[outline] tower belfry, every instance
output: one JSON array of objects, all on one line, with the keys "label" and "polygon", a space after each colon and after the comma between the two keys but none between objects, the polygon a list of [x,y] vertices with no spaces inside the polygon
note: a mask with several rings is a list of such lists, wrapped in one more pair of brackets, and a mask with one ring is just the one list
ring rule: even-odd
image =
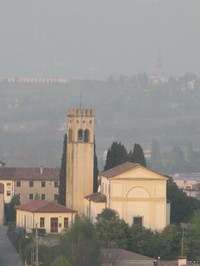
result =
[{"label": "tower belfry", "polygon": [[67,178],[66,183],[66,206],[73,209],[78,211],[80,213],[84,213],[84,197],[92,193],[93,193],[93,179],[94,157],[94,113],[92,109],[79,108],[77,109],[68,109],[67,126],[67,151],[66,174]]}]

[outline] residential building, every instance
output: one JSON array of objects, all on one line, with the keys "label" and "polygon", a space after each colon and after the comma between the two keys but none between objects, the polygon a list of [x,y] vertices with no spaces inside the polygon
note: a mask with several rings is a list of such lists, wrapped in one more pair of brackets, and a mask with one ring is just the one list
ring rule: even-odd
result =
[{"label": "residential building", "polygon": [[60,168],[45,168],[41,167],[35,168],[26,168],[18,167],[20,168],[12,167],[0,167],[0,182],[4,184],[4,197],[5,203],[9,203],[13,195],[18,195],[22,204],[30,201],[36,198],[45,200],[56,201],[58,196],[59,190],[59,176]]},{"label": "residential building", "polygon": [[85,197],[85,211],[92,221],[94,221],[97,214],[107,207],[116,210],[118,213],[120,218],[124,219],[129,224],[139,224],[147,228],[154,230],[163,230],[170,222],[170,207],[167,203],[166,190],[166,185],[167,179],[166,177],[144,167],[136,163],[127,162],[108,170],[100,173],[99,177],[101,181],[100,192],[89,195]]},{"label": "residential building", "polygon": [[44,229],[46,230],[46,233],[60,233],[72,223],[75,215],[76,211],[65,207],[59,204],[45,200],[35,200],[24,204],[16,206],[16,223],[17,227],[24,227],[27,232],[31,232],[33,228]]}]

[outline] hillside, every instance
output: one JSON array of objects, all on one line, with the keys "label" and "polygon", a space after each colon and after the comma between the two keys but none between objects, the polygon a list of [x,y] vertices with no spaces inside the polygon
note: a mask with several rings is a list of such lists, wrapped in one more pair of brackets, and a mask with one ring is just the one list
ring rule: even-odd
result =
[{"label": "hillside", "polygon": [[117,78],[110,77],[107,81],[77,80],[72,80],[67,83],[54,82],[50,83],[39,82],[33,83],[23,83],[16,81],[1,80],[0,85],[0,159],[5,161],[7,165],[18,166],[34,166],[43,165],[49,167],[60,166],[60,162],[62,151],[63,139],[68,108],[80,107],[80,101],[83,107],[94,108],[96,118],[95,123],[96,141],[98,157],[101,158],[103,153],[115,140],[120,141],[129,149],[133,147],[134,143],[140,143],[144,149],[151,148],[152,139],[158,140],[162,151],[170,148],[174,146],[179,146],[184,149],[187,147],[188,143],[192,143],[196,150],[200,149],[200,81],[194,74],[188,74],[178,79],[171,77],[167,81],[156,84],[149,82],[149,77],[144,73],[136,76],[128,77],[121,76]]}]

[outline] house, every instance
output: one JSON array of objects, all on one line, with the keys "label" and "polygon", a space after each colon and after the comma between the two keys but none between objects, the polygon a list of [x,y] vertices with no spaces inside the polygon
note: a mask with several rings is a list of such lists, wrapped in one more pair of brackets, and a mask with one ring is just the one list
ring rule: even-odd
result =
[{"label": "house", "polygon": [[86,215],[90,217],[91,221],[95,222],[95,218],[98,212],[99,213],[105,208],[110,208],[116,210],[118,213],[120,218],[124,219],[129,224],[139,224],[147,228],[154,230],[163,230],[170,222],[170,207],[167,203],[166,190],[166,186],[167,178],[137,163],[126,162],[111,169],[100,173],[99,177],[101,182],[100,187],[100,191],[97,193],[91,194],[85,197],[85,209]]},{"label": "house", "polygon": [[0,185],[0,226],[4,224],[4,186],[1,182]]},{"label": "house", "polygon": [[102,266],[108,266],[112,265],[123,266],[154,266],[156,262],[156,260],[152,258],[138,254],[133,252],[127,251],[123,249],[113,248],[109,248],[111,249],[102,249],[101,255],[102,257]]},{"label": "house", "polygon": [[53,201],[54,200],[56,201],[58,196],[59,190],[58,192],[59,184],[59,176],[60,168],[46,168],[40,167],[36,168],[16,167],[0,167],[0,182],[4,184],[4,199],[5,203],[8,203],[14,195],[18,195],[22,204],[26,203],[36,198]]},{"label": "house", "polygon": [[61,233],[67,226],[73,222],[74,216],[76,213],[76,211],[65,207],[59,204],[45,200],[34,200],[22,205],[16,205],[16,227],[24,227],[27,232],[31,232],[33,228],[44,229],[46,230],[46,233]]}]

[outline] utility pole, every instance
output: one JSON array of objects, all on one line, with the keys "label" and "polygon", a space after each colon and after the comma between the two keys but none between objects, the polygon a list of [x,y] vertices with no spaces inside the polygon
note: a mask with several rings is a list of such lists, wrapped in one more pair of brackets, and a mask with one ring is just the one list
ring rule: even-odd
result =
[{"label": "utility pole", "polygon": [[36,225],[36,230],[35,241],[36,253],[36,257],[35,266],[39,266],[38,250],[38,239],[39,239],[38,235],[37,224]]}]

